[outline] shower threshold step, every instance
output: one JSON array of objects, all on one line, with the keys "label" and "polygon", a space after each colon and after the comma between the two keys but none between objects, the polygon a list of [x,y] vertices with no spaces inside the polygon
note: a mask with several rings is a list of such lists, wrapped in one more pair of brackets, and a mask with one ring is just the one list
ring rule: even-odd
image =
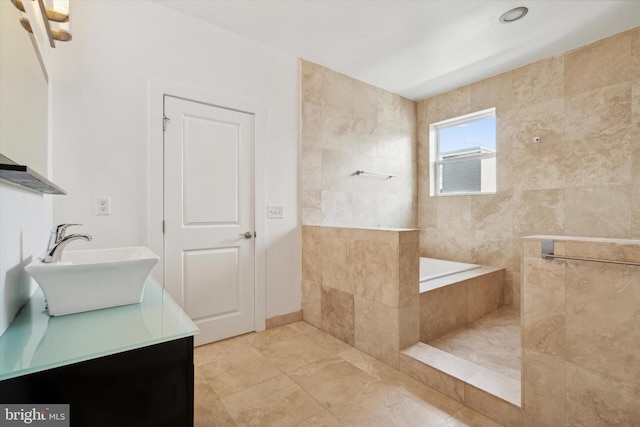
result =
[{"label": "shower threshold step", "polygon": [[400,351],[401,357],[400,364],[404,372],[435,389],[463,403],[467,393],[471,394],[477,390],[483,391],[510,405],[521,408],[521,383],[491,370],[473,363],[422,342],[417,343]]}]

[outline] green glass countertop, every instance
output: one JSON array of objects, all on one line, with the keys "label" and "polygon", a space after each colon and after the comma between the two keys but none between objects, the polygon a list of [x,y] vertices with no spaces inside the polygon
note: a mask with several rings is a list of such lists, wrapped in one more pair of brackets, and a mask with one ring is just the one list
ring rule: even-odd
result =
[{"label": "green glass countertop", "polygon": [[145,287],[142,303],[56,317],[49,317],[45,310],[45,300],[41,290],[37,290],[23,310],[0,338],[0,380],[7,379],[109,355],[169,341],[197,334],[199,329],[181,308],[155,280],[148,278]]}]

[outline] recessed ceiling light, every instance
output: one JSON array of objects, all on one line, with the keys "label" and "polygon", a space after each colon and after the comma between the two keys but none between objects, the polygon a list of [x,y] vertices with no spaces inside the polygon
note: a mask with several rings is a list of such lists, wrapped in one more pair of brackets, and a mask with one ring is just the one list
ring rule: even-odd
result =
[{"label": "recessed ceiling light", "polygon": [[524,17],[528,12],[528,7],[517,7],[510,10],[501,15],[498,22],[505,23],[511,23],[516,21]]}]

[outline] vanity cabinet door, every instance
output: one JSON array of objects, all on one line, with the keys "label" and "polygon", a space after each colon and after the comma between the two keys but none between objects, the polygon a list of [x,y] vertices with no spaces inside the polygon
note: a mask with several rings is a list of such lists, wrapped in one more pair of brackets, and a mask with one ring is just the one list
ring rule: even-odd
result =
[{"label": "vanity cabinet door", "polygon": [[70,404],[71,426],[86,427],[124,427],[131,426],[168,427],[193,426],[193,336],[165,343],[158,344],[7,380],[0,381],[0,402],[22,404]]}]

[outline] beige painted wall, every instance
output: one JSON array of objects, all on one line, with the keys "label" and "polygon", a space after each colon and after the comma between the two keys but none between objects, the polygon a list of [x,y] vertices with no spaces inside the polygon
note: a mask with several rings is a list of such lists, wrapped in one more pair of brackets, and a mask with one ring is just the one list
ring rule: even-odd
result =
[{"label": "beige painted wall", "polygon": [[[417,171],[416,106],[415,102],[356,80],[318,65],[303,60],[301,64],[302,76],[302,220],[304,225],[322,225],[372,227],[417,227]],[[388,173],[398,175],[392,179],[374,176],[354,176],[356,170]]]},{"label": "beige painted wall", "polygon": [[[419,220],[422,255],[507,268],[505,302],[520,305],[520,237],[533,234],[546,234],[622,238],[640,238],[640,51],[640,27],[554,57],[448,92],[418,103]],[[429,197],[428,127],[430,123],[495,106],[497,115],[498,159],[498,192],[494,195],[441,197]],[[540,143],[531,142],[536,135],[542,139]]]}]

